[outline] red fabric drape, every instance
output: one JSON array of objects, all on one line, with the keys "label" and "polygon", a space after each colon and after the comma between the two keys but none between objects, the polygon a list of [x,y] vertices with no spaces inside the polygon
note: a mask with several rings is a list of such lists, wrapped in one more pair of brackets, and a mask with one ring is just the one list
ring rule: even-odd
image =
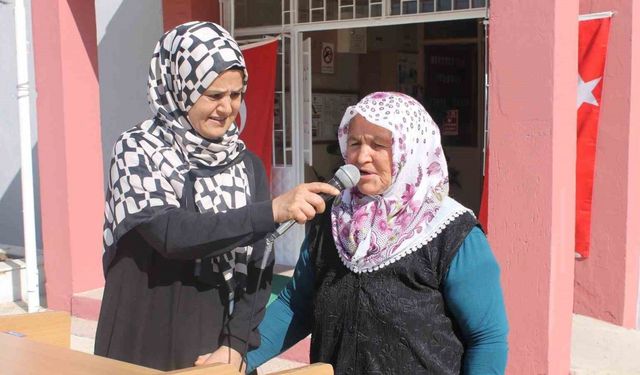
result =
[{"label": "red fabric drape", "polygon": [[274,39],[268,42],[262,42],[241,47],[249,76],[248,87],[237,123],[241,129],[240,137],[251,151],[257,154],[263,162],[269,178],[272,164],[272,136],[274,116],[274,104],[276,69],[276,62],[278,41]]}]

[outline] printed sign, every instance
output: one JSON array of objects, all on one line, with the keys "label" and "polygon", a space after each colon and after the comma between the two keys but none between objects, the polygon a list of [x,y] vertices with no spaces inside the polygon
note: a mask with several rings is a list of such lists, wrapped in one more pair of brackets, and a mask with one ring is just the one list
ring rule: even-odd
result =
[{"label": "printed sign", "polygon": [[456,109],[446,110],[446,115],[444,120],[443,127],[442,135],[451,136],[451,135],[455,136],[459,134],[459,111]]},{"label": "printed sign", "polygon": [[333,43],[327,43],[323,42],[321,52],[321,73],[326,74],[334,74],[335,49]]}]

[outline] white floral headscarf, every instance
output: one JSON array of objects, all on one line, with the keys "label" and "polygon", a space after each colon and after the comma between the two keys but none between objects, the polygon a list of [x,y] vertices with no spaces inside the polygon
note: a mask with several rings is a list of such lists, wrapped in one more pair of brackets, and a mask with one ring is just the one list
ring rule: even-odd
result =
[{"label": "white floral headscarf", "polygon": [[380,195],[365,196],[355,188],[345,190],[334,203],[332,210],[332,233],[340,256],[344,264],[354,272],[371,272],[383,267],[420,248],[437,236],[448,223],[468,209],[448,197],[449,185],[446,161],[440,141],[439,129],[422,105],[414,99],[404,94],[388,92],[376,92],[365,97],[358,104],[347,108],[338,131],[338,138],[343,157],[346,161],[348,129],[352,118],[359,114],[371,123],[391,131],[393,140],[392,149],[392,182],[389,188]]}]

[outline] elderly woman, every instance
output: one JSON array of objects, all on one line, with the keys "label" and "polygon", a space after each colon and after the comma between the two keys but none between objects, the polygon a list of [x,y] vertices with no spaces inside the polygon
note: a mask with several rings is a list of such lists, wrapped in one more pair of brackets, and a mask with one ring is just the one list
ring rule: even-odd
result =
[{"label": "elderly woman", "polygon": [[[248,75],[241,51],[226,30],[215,24],[206,22],[190,22],[168,31],[158,42],[151,60],[148,82],[148,94],[154,117],[123,133],[114,146],[105,211],[103,263],[106,281],[96,336],[95,354],[163,370],[169,370],[213,362],[229,362],[239,365],[244,347],[257,347],[260,338],[257,328],[269,296],[273,259],[269,260],[260,285],[256,285],[264,250],[264,238],[278,223],[293,219],[302,223],[324,209],[324,201],[317,193],[338,194],[336,188],[320,183],[302,185],[270,201],[267,177],[260,159],[246,149],[234,122],[247,86]],[[257,313],[249,306],[255,302]]]},{"label": "elderly woman", "polygon": [[485,237],[471,211],[448,196],[447,167],[437,126],[418,102],[404,94],[379,92],[371,94],[347,110],[338,131],[339,142],[345,161],[358,167],[362,176],[357,188],[343,191],[326,214],[313,221],[291,281],[268,310],[260,327],[262,346],[248,354],[249,369],[255,368],[311,333],[310,362],[332,363],[336,374],[500,374],[504,372],[507,353],[507,323],[499,277],[499,268]]}]

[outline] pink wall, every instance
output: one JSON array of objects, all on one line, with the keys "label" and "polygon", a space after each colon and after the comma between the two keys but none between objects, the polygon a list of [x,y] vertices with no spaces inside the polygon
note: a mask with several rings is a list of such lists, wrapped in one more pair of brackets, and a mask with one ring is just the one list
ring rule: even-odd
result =
[{"label": "pink wall", "polygon": [[489,203],[490,241],[502,267],[502,277],[510,325],[508,374],[568,374],[570,365],[570,347],[572,315],[574,259],[575,160],[576,142],[575,126],[566,126],[576,123],[575,99],[576,95],[578,0],[495,0],[491,2],[490,37],[490,91],[489,128],[491,156],[489,187]]},{"label": "pink wall", "polygon": [[[42,225],[48,308],[71,311],[71,298],[73,294],[100,287],[104,281],[101,267],[103,207],[104,203],[100,129],[100,119],[95,6],[94,1],[78,0],[32,0],[32,9],[37,98]],[[177,0],[164,3],[165,22],[176,24],[194,19],[219,21],[218,1],[202,0]]]},{"label": "pink wall", "polygon": [[632,328],[636,326],[638,287],[638,263],[640,255],[640,139],[640,42],[640,4],[633,5],[631,0],[581,0],[580,5],[580,14],[614,10],[618,13],[612,19],[602,97],[600,122],[597,146],[592,216],[592,229],[590,258],[576,262],[575,275],[575,312]]},{"label": "pink wall", "polygon": [[102,286],[103,280],[100,262],[102,249],[103,181],[100,133],[99,98],[97,70],[97,51],[94,1],[81,0],[32,0],[33,31],[38,121],[38,149],[40,177],[42,226],[48,308],[70,311],[71,294]]},{"label": "pink wall", "polygon": [[630,14],[630,24],[633,25],[630,50],[632,51],[631,65],[633,70],[629,79],[630,85],[629,102],[634,104],[629,110],[629,130],[628,134],[629,146],[627,197],[628,201],[627,212],[627,256],[628,260],[625,283],[628,287],[625,292],[625,311],[624,326],[633,327],[633,318],[636,317],[635,329],[640,329],[640,203],[640,108],[638,104],[640,100],[640,5],[636,0]]},{"label": "pink wall", "polygon": [[166,31],[176,26],[185,22],[194,20],[203,21],[210,21],[220,23],[219,4],[218,0],[163,0],[163,14],[164,30]]}]

